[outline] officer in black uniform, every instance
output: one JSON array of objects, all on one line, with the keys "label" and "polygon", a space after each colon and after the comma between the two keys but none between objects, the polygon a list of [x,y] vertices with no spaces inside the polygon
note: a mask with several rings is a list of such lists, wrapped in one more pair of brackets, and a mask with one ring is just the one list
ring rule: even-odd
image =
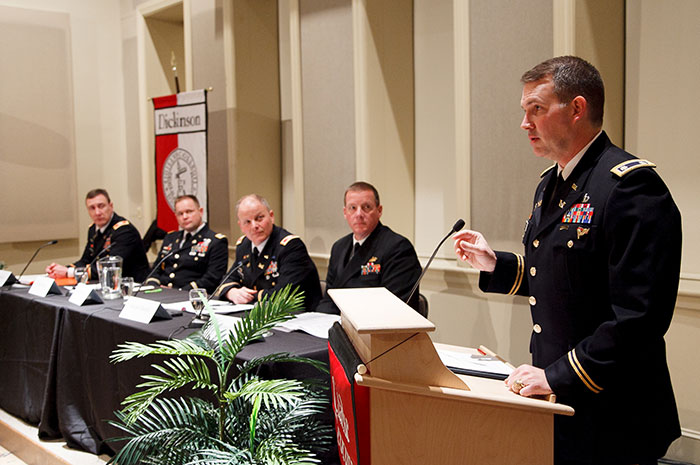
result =
[{"label": "officer in black uniform", "polygon": [[[146,283],[178,288],[187,290],[201,288],[206,289],[209,294],[213,292],[225,273],[228,261],[228,241],[225,235],[213,232],[203,220],[203,209],[195,195],[182,195],[175,200],[175,213],[180,229],[166,235],[155,263],[162,262],[158,266]],[[170,256],[161,262],[161,260],[170,254]]]},{"label": "officer in black uniform", "polygon": [[678,287],[681,255],[681,217],[669,191],[649,161],[639,159],[613,145],[602,130],[604,87],[597,69],[577,57],[557,57],[544,62],[523,75],[523,122],[535,154],[555,161],[556,165],[543,173],[523,236],[525,255],[493,251],[479,232],[467,231],[454,235],[456,254],[480,270],[480,288],[485,291],[528,296],[534,325],[530,345],[534,365],[520,365],[505,382],[510,388],[524,396],[555,393],[559,401],[575,407],[574,417],[555,416],[555,464],[587,464],[654,465],[681,431],[666,359],[664,336],[672,319]]},{"label": "officer in black uniform", "polygon": [[274,225],[274,214],[265,198],[252,193],[237,201],[236,210],[239,225],[244,234],[236,242],[236,259],[233,267],[238,267],[216,293],[237,304],[253,303],[259,300],[267,293],[283,287],[289,283],[299,287],[304,293],[304,306],[306,311],[312,310],[317,304],[320,298],[320,282],[317,270],[309,255],[302,240],[284,229]]},{"label": "officer in black uniform", "polygon": [[88,272],[91,279],[98,279],[96,256],[120,256],[123,260],[122,275],[132,277],[138,281],[144,278],[148,271],[148,262],[139,232],[129,221],[114,213],[113,205],[107,191],[103,189],[95,189],[88,192],[86,196],[86,205],[90,216],[93,222],[88,231],[88,240],[81,258],[67,267],[53,263],[46,268],[48,275],[53,278],[73,277],[74,267],[90,265]]},{"label": "officer in black uniform", "polygon": [[[379,221],[382,211],[378,192],[371,184],[364,182],[355,182],[346,190],[344,198],[344,215],[352,232],[335,242],[331,251],[326,280],[327,289],[340,288],[385,287],[405,302],[422,271],[414,248],[408,239],[396,233]],[[330,297],[325,295],[315,311],[326,313],[339,314],[339,310]],[[414,309],[418,310],[418,292],[415,292],[409,303]]]}]

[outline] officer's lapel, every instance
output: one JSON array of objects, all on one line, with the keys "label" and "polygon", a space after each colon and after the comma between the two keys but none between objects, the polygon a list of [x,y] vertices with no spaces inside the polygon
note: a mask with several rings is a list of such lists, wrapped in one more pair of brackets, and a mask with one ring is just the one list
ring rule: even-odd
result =
[{"label": "officer's lapel", "polygon": [[[345,283],[356,275],[360,273],[362,265],[366,263],[369,259],[373,248],[373,243],[376,237],[374,231],[363,244],[358,253],[351,258],[343,270],[338,284],[333,287],[341,287],[345,285]],[[353,241],[351,237],[349,248],[353,248]],[[379,224],[375,230],[375,231],[379,228]]]},{"label": "officer's lapel", "polygon": [[[545,229],[556,223],[561,223],[564,216],[568,210],[586,196],[586,187],[588,179],[594,167],[594,162],[601,153],[589,153],[594,147],[592,146],[576,167],[566,182],[569,186],[565,194],[559,198],[555,198],[551,201],[556,202],[556,208],[550,209],[549,214],[544,213],[548,211],[545,205],[540,208],[542,216],[541,220],[536,225],[536,234],[538,235]],[[553,170],[555,177],[557,170]]]}]

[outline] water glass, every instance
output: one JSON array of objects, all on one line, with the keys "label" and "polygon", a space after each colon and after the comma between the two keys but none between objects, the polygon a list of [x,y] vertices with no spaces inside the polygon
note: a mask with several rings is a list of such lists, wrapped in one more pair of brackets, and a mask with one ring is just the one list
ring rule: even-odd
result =
[{"label": "water glass", "polygon": [[209,314],[205,311],[205,301],[207,298],[207,293],[205,289],[191,289],[189,292],[189,300],[195,313],[197,318],[203,321],[207,321],[209,318]]},{"label": "water glass", "polygon": [[81,267],[75,267],[74,270],[74,276],[76,280],[76,284],[85,283],[87,283],[88,279],[88,275],[87,268],[85,267],[79,266]]},{"label": "water glass", "polygon": [[121,288],[121,294],[125,302],[133,295],[134,285],[134,279],[131,277],[122,277],[120,286]]}]

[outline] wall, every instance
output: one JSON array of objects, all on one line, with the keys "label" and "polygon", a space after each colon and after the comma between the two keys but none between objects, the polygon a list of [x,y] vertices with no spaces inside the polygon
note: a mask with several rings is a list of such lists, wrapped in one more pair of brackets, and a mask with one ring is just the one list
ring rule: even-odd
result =
[{"label": "wall", "polygon": [[[105,187],[110,193],[117,212],[128,217],[133,217],[127,186],[128,170],[125,139],[125,116],[121,55],[121,36],[119,2],[89,2],[78,0],[1,0],[0,5],[64,13],[69,16],[71,69],[73,96],[76,186],[74,202],[77,207],[73,239],[62,240],[58,245],[43,249],[27,272],[39,273],[52,261],[67,263],[80,255],[85,239],[84,234],[90,223],[83,201],[86,192],[95,187]],[[19,271],[42,241],[0,243],[0,260],[5,261],[9,268]],[[50,195],[50,188],[48,184],[43,194]],[[60,176],[53,182],[65,182]],[[32,209],[27,208],[27,215],[32,215]],[[19,202],[21,193],[14,197]]]},{"label": "wall", "polygon": [[657,169],[669,187],[681,212],[684,230],[681,289],[673,321],[666,338],[669,362],[683,428],[683,438],[675,444],[669,455],[700,464],[700,392],[697,388],[697,381],[700,377],[700,366],[697,362],[698,341],[700,337],[700,245],[697,239],[700,228],[700,210],[696,175],[700,170],[700,159],[693,155],[700,143],[700,136],[697,130],[700,118],[695,110],[696,103],[700,98],[696,79],[700,72],[700,57],[697,52],[697,45],[700,41],[700,30],[697,26],[697,19],[700,15],[700,3],[692,0],[678,0],[670,2],[647,2],[632,0],[627,2],[626,104],[625,137],[628,150],[657,164]]}]

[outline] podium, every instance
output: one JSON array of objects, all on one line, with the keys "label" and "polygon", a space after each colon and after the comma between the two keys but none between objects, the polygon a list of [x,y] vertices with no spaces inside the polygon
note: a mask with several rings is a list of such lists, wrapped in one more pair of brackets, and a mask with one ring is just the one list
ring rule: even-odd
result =
[{"label": "podium", "polygon": [[[340,309],[342,328],[362,362],[354,378],[355,383],[369,390],[368,427],[360,432],[359,442],[364,442],[369,456],[364,455],[359,465],[470,464],[546,465],[553,463],[553,415],[574,415],[574,408],[542,400],[522,397],[508,390],[503,381],[472,376],[454,375],[441,361],[434,345],[427,333],[435,330],[435,326],[384,288],[359,289],[331,289],[328,293]],[[475,349],[449,347],[453,350],[477,353]]]}]

